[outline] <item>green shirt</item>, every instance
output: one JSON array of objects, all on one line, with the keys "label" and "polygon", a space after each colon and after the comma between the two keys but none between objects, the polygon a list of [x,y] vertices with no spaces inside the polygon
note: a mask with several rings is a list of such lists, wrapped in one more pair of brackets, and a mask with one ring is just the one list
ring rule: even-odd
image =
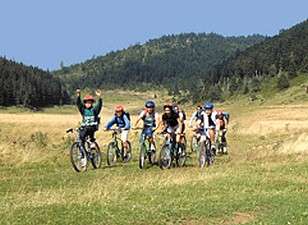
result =
[{"label": "green shirt", "polygon": [[77,99],[76,103],[79,110],[82,116],[82,121],[81,126],[96,126],[98,125],[98,121],[99,115],[103,105],[103,102],[101,98],[99,98],[98,102],[92,106],[93,107],[87,109],[82,102],[80,96],[78,96]]}]

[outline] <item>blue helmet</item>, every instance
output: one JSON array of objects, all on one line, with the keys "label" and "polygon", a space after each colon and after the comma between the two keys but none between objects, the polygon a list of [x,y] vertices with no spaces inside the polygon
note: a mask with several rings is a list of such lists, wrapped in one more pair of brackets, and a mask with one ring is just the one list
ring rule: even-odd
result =
[{"label": "blue helmet", "polygon": [[145,106],[147,108],[155,108],[155,102],[151,100],[147,100],[149,101],[146,101]]},{"label": "blue helmet", "polygon": [[210,102],[205,102],[204,105],[204,109],[211,109],[211,111],[214,107],[214,104]]}]

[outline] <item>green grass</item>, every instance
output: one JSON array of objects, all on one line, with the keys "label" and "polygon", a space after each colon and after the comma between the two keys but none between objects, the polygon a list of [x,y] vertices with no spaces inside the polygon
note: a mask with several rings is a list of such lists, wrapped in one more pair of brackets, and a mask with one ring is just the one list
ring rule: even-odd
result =
[{"label": "green grass", "polygon": [[[11,118],[27,121],[22,126],[13,121],[1,123],[0,142],[0,201],[0,224],[221,224],[225,225],[234,224],[289,224],[304,225],[308,224],[308,159],[306,154],[283,154],[279,152],[279,147],[307,130],[296,130],[292,136],[282,131],[270,134],[252,134],[247,131],[253,123],[263,119],[264,112],[272,115],[270,105],[267,107],[243,103],[219,105],[231,112],[231,127],[229,131],[230,155],[218,157],[213,167],[201,169],[197,167],[195,158],[190,159],[185,168],[174,168],[162,171],[156,166],[141,171],[136,160],[138,155],[137,134],[132,135],[134,161],[126,165],[120,164],[111,168],[107,167],[105,158],[103,167],[97,170],[90,169],[84,173],[76,173],[70,164],[67,144],[61,132],[67,127],[67,120],[78,119],[76,109],[72,107],[46,109],[35,117],[27,112],[19,112],[12,108],[7,111],[22,113]],[[149,98],[150,94],[124,94],[114,95],[110,93],[105,96],[106,103],[103,118],[109,115],[113,104],[124,101],[133,112],[141,108],[145,99]],[[47,135],[47,146],[41,149],[36,142],[29,142],[31,134],[35,134],[37,129]],[[102,149],[105,153],[110,134],[99,131],[98,138]],[[285,120],[284,116],[280,116],[279,106],[273,108],[275,119]],[[48,114],[34,129],[33,120]],[[16,143],[13,144],[9,137],[15,135]],[[3,108],[2,117],[9,116]],[[308,120],[303,114],[302,121]]]}]

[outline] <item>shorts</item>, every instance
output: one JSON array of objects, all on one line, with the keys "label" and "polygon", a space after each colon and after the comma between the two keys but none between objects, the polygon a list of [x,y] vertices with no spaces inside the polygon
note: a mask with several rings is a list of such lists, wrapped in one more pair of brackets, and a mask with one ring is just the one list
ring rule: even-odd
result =
[{"label": "shorts", "polygon": [[121,130],[121,136],[120,134],[121,139],[123,142],[127,142],[128,140],[129,130]]}]

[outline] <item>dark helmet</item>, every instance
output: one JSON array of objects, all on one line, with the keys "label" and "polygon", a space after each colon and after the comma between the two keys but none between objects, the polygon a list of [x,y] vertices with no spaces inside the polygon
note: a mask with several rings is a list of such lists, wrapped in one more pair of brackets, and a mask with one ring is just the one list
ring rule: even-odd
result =
[{"label": "dark helmet", "polygon": [[146,101],[145,106],[147,108],[155,108],[155,102],[151,100],[147,100],[149,101]]},{"label": "dark helmet", "polygon": [[212,109],[214,108],[214,104],[210,102],[205,102],[204,104],[204,108],[207,109],[213,110]]},{"label": "dark helmet", "polygon": [[173,108],[171,104],[165,104],[163,107],[164,111],[166,108],[169,108],[171,111],[172,109]]}]

